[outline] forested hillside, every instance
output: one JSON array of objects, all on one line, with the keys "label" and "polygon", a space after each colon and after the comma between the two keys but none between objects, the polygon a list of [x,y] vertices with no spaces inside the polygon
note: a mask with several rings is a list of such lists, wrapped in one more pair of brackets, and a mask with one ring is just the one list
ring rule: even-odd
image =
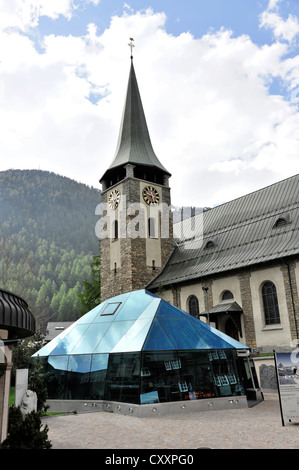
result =
[{"label": "forested hillside", "polygon": [[78,318],[79,304],[78,293],[82,291],[82,281],[89,279],[91,273],[90,264],[99,251],[99,242],[94,231],[97,220],[95,209],[100,200],[99,190],[50,172],[35,170],[9,170],[0,173],[0,287],[14,292],[26,300],[35,316],[39,325],[45,325],[48,319],[54,320],[74,320]]}]

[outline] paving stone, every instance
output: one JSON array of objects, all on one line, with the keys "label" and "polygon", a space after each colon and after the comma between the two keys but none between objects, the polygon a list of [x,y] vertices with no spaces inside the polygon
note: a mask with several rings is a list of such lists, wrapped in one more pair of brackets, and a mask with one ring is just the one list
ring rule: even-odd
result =
[{"label": "paving stone", "polygon": [[49,429],[48,436],[52,443],[52,449],[196,449],[201,448],[224,449],[299,449],[299,425],[294,423],[287,423],[282,427],[278,395],[277,393],[264,393],[265,400],[252,408],[245,409],[190,413],[183,415],[175,415],[164,417],[140,418],[105,412],[85,413],[73,415],[62,415],[43,418],[43,422],[47,422]]}]

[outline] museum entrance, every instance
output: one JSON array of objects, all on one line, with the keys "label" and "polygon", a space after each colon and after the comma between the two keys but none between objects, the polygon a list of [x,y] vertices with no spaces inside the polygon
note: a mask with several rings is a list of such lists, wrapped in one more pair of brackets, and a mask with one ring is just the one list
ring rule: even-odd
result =
[{"label": "museum entrance", "polygon": [[237,341],[239,341],[239,331],[236,324],[232,319],[233,318],[230,318],[226,321],[225,326],[225,333]]},{"label": "museum entrance", "polygon": [[255,405],[264,400],[262,392],[259,386],[258,378],[256,372],[253,359],[249,355],[244,357],[242,352],[238,356],[239,360],[238,361],[238,365],[239,375],[243,383],[243,385],[247,399],[249,408],[250,407]]}]

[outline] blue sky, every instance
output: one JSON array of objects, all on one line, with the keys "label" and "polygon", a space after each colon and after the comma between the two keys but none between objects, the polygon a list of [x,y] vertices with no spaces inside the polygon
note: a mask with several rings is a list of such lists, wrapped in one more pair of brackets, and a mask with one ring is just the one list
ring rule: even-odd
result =
[{"label": "blue sky", "polygon": [[171,173],[172,198],[175,205],[212,206],[235,198],[298,173],[299,135],[299,2],[295,0],[131,0],[12,0],[5,2],[0,0],[0,125],[0,172],[10,168],[36,168],[52,171],[99,188],[98,181],[114,156],[129,70],[129,36],[135,38],[134,63],[153,146],[162,163]]}]

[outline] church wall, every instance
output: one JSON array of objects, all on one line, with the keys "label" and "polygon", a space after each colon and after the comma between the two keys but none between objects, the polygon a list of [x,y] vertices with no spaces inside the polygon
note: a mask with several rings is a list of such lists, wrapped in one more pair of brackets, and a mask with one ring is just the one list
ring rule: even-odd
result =
[{"label": "church wall", "polygon": [[[251,273],[250,283],[251,287],[254,317],[254,321],[256,334],[257,347],[265,347],[272,346],[275,350],[275,346],[290,346],[291,339],[290,334],[290,326],[287,305],[286,294],[284,286],[283,276],[280,267],[276,266],[271,268],[256,271]],[[265,281],[270,281],[274,283],[277,291],[277,296],[280,318],[281,323],[276,325],[266,325],[265,322],[261,289],[262,291],[262,286]]]},{"label": "church wall", "polygon": [[[225,290],[231,290],[235,300],[242,308],[241,321],[243,336],[238,339],[249,347],[262,347],[265,352],[272,352],[273,349],[290,348],[293,340],[298,336],[294,324],[293,303],[297,313],[297,330],[299,325],[298,312],[299,306],[298,291],[297,287],[299,279],[299,263],[289,262],[292,289],[290,289],[290,279],[285,262],[265,267],[261,266],[229,276],[224,274],[223,276],[218,275],[208,280],[198,279],[191,283],[173,286],[172,288],[162,289],[161,297],[187,312],[189,311],[188,303],[190,296],[195,295],[198,299],[200,312],[206,311],[206,296],[201,287],[209,285],[209,308],[218,304],[222,301],[222,295]],[[281,324],[266,325],[264,315],[262,296],[262,286],[267,280],[274,283],[276,287]],[[219,321],[218,328],[224,333],[226,318],[222,317]],[[201,321],[206,321],[204,317],[200,317]]]}]

